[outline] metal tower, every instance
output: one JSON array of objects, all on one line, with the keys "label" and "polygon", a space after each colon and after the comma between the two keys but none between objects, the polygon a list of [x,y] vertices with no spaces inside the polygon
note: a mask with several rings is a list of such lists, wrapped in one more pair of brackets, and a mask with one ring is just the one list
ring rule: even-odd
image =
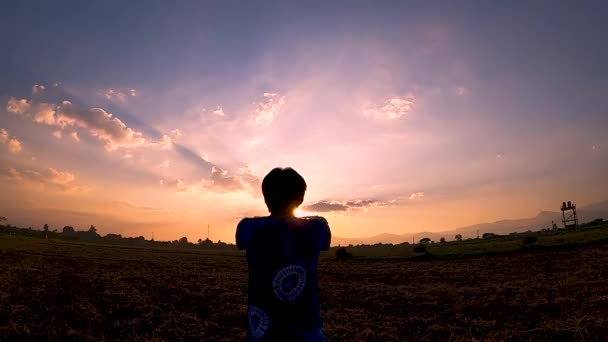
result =
[{"label": "metal tower", "polygon": [[570,201],[566,202],[563,202],[561,208],[564,226],[564,228],[574,228],[578,227],[578,219],[576,211],[576,204],[575,204]]}]

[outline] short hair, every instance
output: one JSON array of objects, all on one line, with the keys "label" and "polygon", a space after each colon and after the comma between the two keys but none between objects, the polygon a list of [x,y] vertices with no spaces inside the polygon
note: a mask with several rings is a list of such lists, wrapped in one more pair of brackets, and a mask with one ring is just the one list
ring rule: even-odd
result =
[{"label": "short hair", "polygon": [[264,178],[262,184],[262,190],[265,202],[271,214],[283,212],[293,205],[296,209],[302,203],[307,186],[303,177],[290,167],[284,168],[273,168]]}]

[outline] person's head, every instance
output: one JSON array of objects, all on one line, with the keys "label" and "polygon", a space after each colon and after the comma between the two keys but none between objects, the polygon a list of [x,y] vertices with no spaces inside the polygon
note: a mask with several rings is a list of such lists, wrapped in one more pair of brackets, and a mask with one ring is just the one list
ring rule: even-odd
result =
[{"label": "person's head", "polygon": [[290,215],[303,202],[304,196],[307,186],[303,177],[290,167],[285,168],[275,168],[268,173],[264,178],[262,184],[262,190],[265,202],[271,215]]}]

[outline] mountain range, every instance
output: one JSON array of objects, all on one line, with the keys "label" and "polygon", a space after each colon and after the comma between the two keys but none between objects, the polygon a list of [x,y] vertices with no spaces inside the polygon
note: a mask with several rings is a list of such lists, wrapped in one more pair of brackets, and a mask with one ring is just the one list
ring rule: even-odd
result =
[{"label": "mountain range", "polygon": [[[514,232],[521,232],[539,230],[552,227],[552,222],[556,223],[559,227],[563,227],[561,212],[542,211],[533,218],[515,219],[507,219],[494,222],[477,224],[439,232],[423,232],[403,234],[395,234],[385,233],[373,236],[357,238],[345,238],[336,236],[332,237],[332,245],[338,245],[345,246],[349,245],[387,243],[397,244],[405,242],[417,242],[423,238],[429,238],[437,242],[442,236],[447,240],[454,240],[456,234],[461,234],[465,239],[475,237],[484,233],[507,234]],[[608,200],[577,208],[577,213],[580,223],[588,222],[598,218],[608,219]]]}]

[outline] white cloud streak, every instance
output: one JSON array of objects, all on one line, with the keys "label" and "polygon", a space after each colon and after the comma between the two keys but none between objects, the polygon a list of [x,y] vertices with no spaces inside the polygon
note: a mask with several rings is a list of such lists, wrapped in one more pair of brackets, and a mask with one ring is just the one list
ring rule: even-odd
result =
[{"label": "white cloud streak", "polygon": [[423,198],[425,196],[424,192],[414,192],[416,193],[412,193],[409,197],[410,200],[414,200]]},{"label": "white cloud streak", "polygon": [[224,117],[225,115],[223,108],[221,106],[217,106],[215,110],[214,109],[213,114],[218,115],[216,116]]},{"label": "white cloud streak", "polygon": [[259,177],[251,172],[248,168],[241,168],[232,173],[213,165],[210,176],[197,183],[189,184],[185,184],[181,178],[171,179],[160,179],[160,185],[176,192],[188,192],[193,191],[203,193],[209,192],[218,193],[248,192],[256,196],[260,196],[260,190],[261,182]]},{"label": "white cloud streak", "polygon": [[285,96],[280,96],[276,93],[263,93],[263,100],[257,104],[256,113],[250,122],[258,126],[262,127],[266,127],[270,125],[275,119],[286,102]]},{"label": "white cloud streak", "polygon": [[382,105],[378,107],[370,108],[364,110],[363,112],[364,114],[379,120],[392,120],[397,119],[405,115],[411,111],[415,105],[416,99],[413,94],[409,94],[402,97],[394,97],[389,99]]},{"label": "white cloud streak", "polygon": [[112,89],[103,89],[98,92],[108,100],[112,102],[121,103],[125,103],[129,97],[137,97],[137,91],[132,88],[124,90]]},{"label": "white cloud streak", "polygon": [[[130,128],[118,118],[100,108],[93,108],[89,109],[77,107],[68,101],[64,101],[59,105],[44,103],[35,104],[25,99],[18,99],[10,97],[6,108],[8,112],[24,115],[30,117],[34,122],[59,127],[63,129],[69,126],[84,128],[93,136],[104,142],[104,146],[106,150],[111,151],[121,148],[128,148],[149,145],[143,134]],[[166,148],[170,147],[171,142],[169,137],[163,136],[160,146]]]},{"label": "white cloud streak", "polygon": [[0,170],[0,177],[7,180],[18,183],[28,188],[41,191],[48,189],[53,189],[63,191],[77,191],[81,192],[88,191],[90,188],[76,185],[75,182],[76,177],[75,174],[67,171],[63,171],[53,168],[48,168],[40,170],[29,169],[21,170],[12,167],[10,168]]}]

